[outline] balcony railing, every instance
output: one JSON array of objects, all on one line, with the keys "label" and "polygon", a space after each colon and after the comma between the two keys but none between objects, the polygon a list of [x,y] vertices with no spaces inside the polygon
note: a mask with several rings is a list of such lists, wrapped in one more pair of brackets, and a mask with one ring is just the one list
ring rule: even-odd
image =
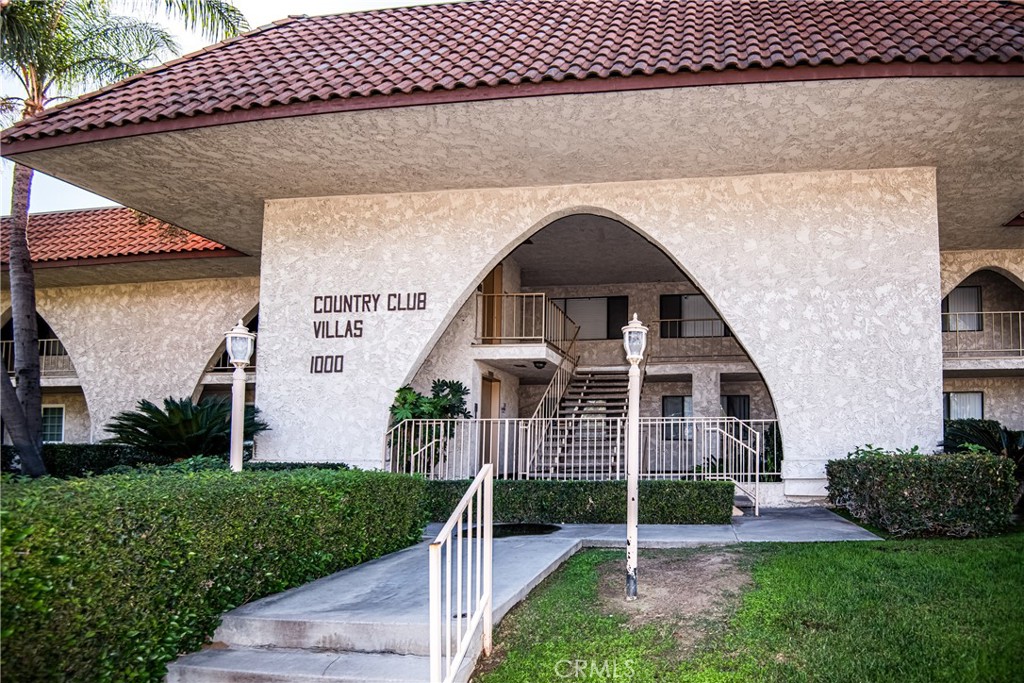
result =
[{"label": "balcony railing", "polygon": [[500,344],[547,343],[565,355],[569,353],[571,345],[579,330],[579,326],[542,293],[521,293],[487,294],[477,293],[476,298],[476,344]]},{"label": "balcony railing", "polygon": [[968,358],[983,359],[1024,357],[1024,312],[1017,311],[1007,312],[972,312],[942,313],[943,354],[945,358]]},{"label": "balcony railing", "polygon": [[[227,351],[225,349],[213,362],[208,368],[206,372],[218,373],[233,372],[234,368],[230,361]],[[250,359],[249,365],[245,368],[246,372],[255,372],[256,364],[256,350],[254,346],[253,354]]]},{"label": "balcony railing", "polygon": [[659,361],[676,358],[691,360],[697,359],[741,358],[747,356],[734,338],[730,333],[728,328],[720,318],[691,318],[687,319],[659,319],[654,321],[654,329],[658,331],[657,336],[652,335],[650,356]]},{"label": "balcony railing", "polygon": [[[407,420],[393,426],[385,436],[383,468],[390,471],[421,474],[431,479],[464,479],[472,476],[484,464],[492,462],[498,479],[579,479],[600,480],[625,478],[626,418],[537,418],[475,419]],[[755,469],[761,481],[777,480],[781,473],[782,449],[776,420],[740,420],[728,417],[708,418],[654,418],[641,418],[641,479],[702,479],[712,472],[749,476]],[[756,457],[756,465],[750,460],[737,461],[738,455]]]},{"label": "balcony railing", "polygon": [[[57,339],[39,339],[40,367],[41,377],[53,378],[58,377],[76,377],[77,373],[66,350],[61,342]],[[0,342],[0,357],[8,374],[14,374],[14,342],[9,340]]]}]

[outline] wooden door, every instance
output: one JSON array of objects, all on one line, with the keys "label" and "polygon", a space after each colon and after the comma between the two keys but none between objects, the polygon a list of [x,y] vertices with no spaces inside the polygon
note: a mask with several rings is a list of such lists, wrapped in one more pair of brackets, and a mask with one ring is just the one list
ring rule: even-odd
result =
[{"label": "wooden door", "polygon": [[481,290],[483,297],[482,324],[482,343],[497,344],[502,342],[502,298],[503,288],[502,267],[499,263],[483,280]]},{"label": "wooden door", "polygon": [[501,381],[495,378],[483,377],[481,385],[481,404],[480,417],[490,422],[484,422],[481,431],[481,464],[495,462],[497,455],[500,451],[500,422],[498,421],[501,416]]}]

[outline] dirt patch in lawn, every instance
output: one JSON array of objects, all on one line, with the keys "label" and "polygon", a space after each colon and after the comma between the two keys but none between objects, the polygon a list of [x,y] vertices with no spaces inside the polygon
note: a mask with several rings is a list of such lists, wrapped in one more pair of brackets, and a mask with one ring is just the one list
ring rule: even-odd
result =
[{"label": "dirt patch in lawn", "polygon": [[635,628],[650,624],[661,627],[671,627],[682,654],[686,654],[711,631],[722,625],[738,606],[743,590],[752,584],[749,567],[736,552],[723,549],[683,554],[653,551],[640,554],[638,575],[639,581],[638,599],[630,602],[624,600],[625,566],[622,561],[604,563],[599,569],[599,597],[602,611],[609,614],[620,614],[627,617],[629,627]]}]

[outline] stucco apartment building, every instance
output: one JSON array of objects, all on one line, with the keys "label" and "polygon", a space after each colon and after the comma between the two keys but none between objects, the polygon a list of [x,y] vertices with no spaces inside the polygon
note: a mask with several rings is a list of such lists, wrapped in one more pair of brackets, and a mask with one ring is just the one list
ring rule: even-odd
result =
[{"label": "stucco apartment building", "polygon": [[[98,441],[110,417],[141,399],[223,393],[223,334],[239,317],[259,327],[251,396],[272,428],[256,442],[259,459],[344,461],[360,466],[417,469],[433,476],[463,476],[488,459],[506,476],[618,476],[625,361],[620,329],[634,313],[650,327],[642,387],[644,476],[691,477],[729,449],[753,454],[778,503],[822,496],[825,462],[861,445],[932,450],[941,442],[943,417],[985,417],[1024,430],[1024,5],[996,0],[957,2],[486,0],[322,17],[292,17],[151,70],[4,131],[4,155],[134,208],[34,215],[29,229],[44,328],[45,404],[62,408],[61,440]],[[432,440],[415,437],[417,460],[399,462],[386,437],[395,390],[408,383],[425,392],[435,378],[463,381],[474,418]]]}]

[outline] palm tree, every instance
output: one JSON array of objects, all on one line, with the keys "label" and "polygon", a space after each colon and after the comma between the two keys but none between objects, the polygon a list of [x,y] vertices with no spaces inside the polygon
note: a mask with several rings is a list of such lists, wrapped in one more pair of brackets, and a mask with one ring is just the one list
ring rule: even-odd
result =
[{"label": "palm tree", "polygon": [[[56,101],[67,99],[68,93],[93,88],[134,75],[156,61],[162,55],[176,51],[174,40],[166,30],[150,22],[113,13],[111,0],[0,0],[0,64],[4,73],[15,77],[25,90],[25,98],[4,98],[4,105],[9,108],[14,100],[20,100],[22,119],[38,115]],[[21,459],[22,471],[32,477],[46,474],[41,455],[41,391],[34,276],[27,244],[28,217],[33,170],[15,163],[10,224],[10,264],[9,269],[17,390],[5,372],[0,372],[0,407],[4,424]],[[182,19],[188,29],[200,29],[207,37],[232,36],[247,28],[243,15],[227,0],[146,0],[154,9]]]}]

